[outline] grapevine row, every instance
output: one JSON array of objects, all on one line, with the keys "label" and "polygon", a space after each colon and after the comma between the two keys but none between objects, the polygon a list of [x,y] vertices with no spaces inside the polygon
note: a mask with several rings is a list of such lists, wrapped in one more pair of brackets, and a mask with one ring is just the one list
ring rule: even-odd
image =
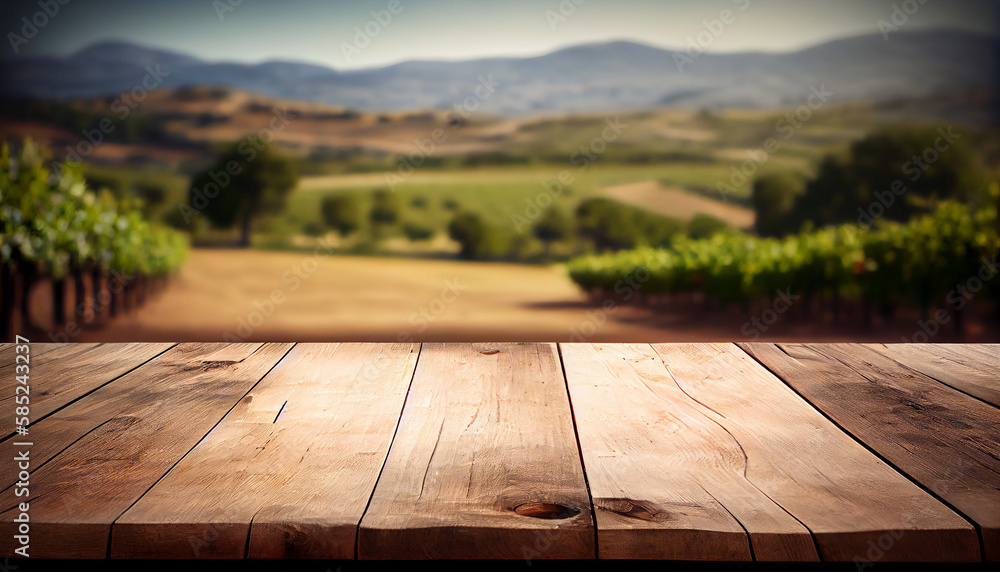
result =
[{"label": "grapevine row", "polygon": [[[74,300],[78,308],[88,288],[92,299],[90,306],[95,312],[100,309],[99,289],[111,290],[121,298],[120,303],[127,309],[139,302],[149,288],[162,283],[162,278],[180,267],[186,257],[187,241],[183,234],[150,224],[129,201],[117,201],[108,193],[98,194],[87,188],[80,164],[64,163],[57,173],[50,172],[42,152],[28,140],[16,157],[12,157],[8,146],[4,145],[0,154],[0,265],[2,280],[4,340],[10,337],[14,310],[20,310],[23,324],[28,315],[28,298],[32,284],[44,279],[53,281],[53,320],[57,325],[65,322],[63,297],[67,285],[72,285],[76,293]],[[112,316],[118,305],[105,303]],[[112,276],[116,283],[120,288],[111,288]]]},{"label": "grapevine row", "polygon": [[993,207],[975,210],[956,202],[943,202],[934,213],[905,223],[882,222],[867,230],[854,224],[801,232],[781,239],[768,239],[735,232],[722,233],[703,240],[675,239],[669,248],[647,248],[607,254],[588,255],[573,260],[566,266],[571,279],[589,294],[615,297],[616,287],[622,291],[622,280],[640,273],[646,279],[638,293],[643,295],[699,293],[723,304],[740,303],[747,307],[750,302],[774,296],[777,291],[789,291],[809,297],[823,296],[830,300],[853,299],[891,311],[898,303],[911,304],[926,312],[933,304],[947,304],[955,289],[976,277],[994,298],[1000,297],[1000,276],[991,268],[1000,246],[996,228],[997,210]]}]

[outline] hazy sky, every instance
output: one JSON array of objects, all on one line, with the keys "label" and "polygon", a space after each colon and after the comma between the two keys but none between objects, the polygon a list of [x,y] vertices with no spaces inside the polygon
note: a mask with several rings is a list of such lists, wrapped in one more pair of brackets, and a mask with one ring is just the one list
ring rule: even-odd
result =
[{"label": "hazy sky", "polygon": [[[726,52],[748,50],[783,51],[806,47],[832,38],[879,32],[878,20],[890,21],[894,5],[919,8],[903,22],[902,30],[947,26],[995,33],[1000,25],[994,0],[851,0],[502,0],[494,2],[467,0],[163,0],[152,2],[129,0],[71,0],[52,18],[39,16],[39,0],[3,0],[4,56],[15,56],[9,33],[22,34],[23,17],[45,23],[33,38],[18,46],[19,54],[67,54],[99,40],[117,39],[188,53],[209,60],[256,62],[274,59],[306,61],[341,69],[380,66],[412,59],[466,59],[479,57],[539,55],[564,46],[589,42],[625,39],[668,48],[682,48],[726,9],[733,10],[731,21],[706,46],[709,51]],[[355,28],[375,32],[370,38],[358,38]],[[382,12],[380,24],[371,11]],[[393,4],[396,14],[387,11]]]}]

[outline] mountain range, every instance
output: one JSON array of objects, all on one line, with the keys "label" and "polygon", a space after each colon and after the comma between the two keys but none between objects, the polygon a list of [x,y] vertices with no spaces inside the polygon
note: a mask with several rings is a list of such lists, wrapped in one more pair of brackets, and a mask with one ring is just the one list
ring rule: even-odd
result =
[{"label": "mountain range", "polygon": [[16,57],[0,60],[0,95],[63,99],[118,95],[145,87],[227,86],[277,98],[339,105],[366,111],[448,109],[505,114],[520,114],[553,111],[626,111],[666,106],[771,108],[802,103],[820,87],[836,102],[925,97],[941,92],[997,88],[1000,57],[998,37],[958,30],[936,29],[893,33],[888,39],[879,34],[840,39],[789,53],[742,52],[721,54],[673,51],[625,41],[580,45],[529,58],[493,58],[462,61],[410,61],[379,68],[344,71],[303,63],[276,60],[257,64],[208,62],[187,55],[120,42],[102,42],[65,57]]}]

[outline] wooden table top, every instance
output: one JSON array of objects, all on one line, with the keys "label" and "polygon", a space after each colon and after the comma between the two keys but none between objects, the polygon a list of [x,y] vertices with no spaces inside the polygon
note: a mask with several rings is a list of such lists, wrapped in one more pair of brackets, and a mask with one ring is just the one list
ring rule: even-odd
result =
[{"label": "wooden table top", "polygon": [[0,345],[3,498],[0,539],[4,557],[150,558],[493,559],[651,559],[689,561],[839,561],[859,564],[895,561],[1000,561],[1000,345],[806,344],[609,344],[149,343]]}]

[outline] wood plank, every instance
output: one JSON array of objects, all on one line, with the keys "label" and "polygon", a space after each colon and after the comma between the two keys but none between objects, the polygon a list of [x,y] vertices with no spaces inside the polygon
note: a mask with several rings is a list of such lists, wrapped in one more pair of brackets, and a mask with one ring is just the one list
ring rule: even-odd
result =
[{"label": "wood plank", "polygon": [[[855,344],[759,344],[741,344],[747,351],[838,424],[888,461],[961,512],[980,527],[984,551],[988,560],[1000,559],[1000,428],[1000,416],[996,408],[899,364],[868,347]],[[889,559],[898,552],[897,546],[885,553]]]},{"label": "wood plank", "polygon": [[555,344],[424,344],[398,428],[369,507],[360,524],[358,559],[575,559],[595,557],[593,521],[566,389]]},{"label": "wood plank", "polygon": [[[99,344],[94,343],[82,344],[58,343],[41,343],[29,342],[31,348],[30,352],[33,357],[38,356],[53,350],[68,346],[94,346]],[[24,345],[11,342],[0,343],[0,368],[6,368],[15,363],[15,345]],[[0,369],[0,373],[4,374],[2,379],[6,379],[7,375],[6,371]]]},{"label": "wood plank", "polygon": [[[82,353],[106,344],[93,343],[79,344],[57,343],[44,344],[36,343],[29,343],[30,358],[32,366],[54,361],[51,357],[42,359],[45,354],[58,350],[62,352],[59,359],[71,359],[73,355]],[[0,391],[4,395],[13,392],[13,388],[17,383],[15,379],[16,373],[16,359],[15,344],[11,343],[0,344]]]},{"label": "wood plank", "polygon": [[221,346],[217,350],[206,355],[199,359],[203,362],[239,362],[244,360],[258,350],[262,344],[260,343],[234,343]]},{"label": "wood plank", "polygon": [[291,344],[266,344],[244,361],[203,363],[201,357],[220,348],[220,344],[180,344],[148,363],[40,421],[32,432],[30,495],[15,498],[14,486],[3,490],[0,503],[0,549],[12,554],[14,522],[18,502],[30,502],[32,558],[103,558],[107,554],[111,525],[185,454],[283,357]]},{"label": "wood plank", "polygon": [[[30,418],[33,423],[76,399],[154,358],[176,344],[170,343],[151,343],[147,344],[42,344],[57,346],[36,354],[37,344],[30,345],[29,382]],[[15,413],[15,388],[18,384],[15,378],[15,369],[11,366],[0,369],[0,421],[9,432],[0,442],[12,439]],[[3,482],[5,486],[11,482],[5,478]]]},{"label": "wood plank", "polygon": [[[755,467],[765,452],[736,440],[719,416],[684,392],[653,348],[646,344],[560,344],[583,458],[596,513],[599,558],[606,559],[741,560],[819,560],[810,532],[757,487],[745,473],[748,463],[743,450]],[[738,389],[747,382],[732,381],[729,385]],[[746,533],[752,538],[753,552]],[[734,377],[743,373],[731,370]]]},{"label": "wood plank", "polygon": [[358,526],[386,456],[403,404],[419,351],[418,344],[299,344],[187,455],[113,525],[111,558],[242,558],[249,544],[249,558],[315,558],[354,559]]},{"label": "wood plank", "polygon": [[937,345],[952,346],[961,346],[964,351],[975,352],[983,355],[985,360],[989,360],[989,363],[995,365],[1000,361],[1000,344],[939,344]]},{"label": "wood plank", "polygon": [[940,344],[872,344],[867,347],[912,369],[920,372],[962,392],[971,395],[1000,408],[1000,356],[983,354],[970,345]]}]

